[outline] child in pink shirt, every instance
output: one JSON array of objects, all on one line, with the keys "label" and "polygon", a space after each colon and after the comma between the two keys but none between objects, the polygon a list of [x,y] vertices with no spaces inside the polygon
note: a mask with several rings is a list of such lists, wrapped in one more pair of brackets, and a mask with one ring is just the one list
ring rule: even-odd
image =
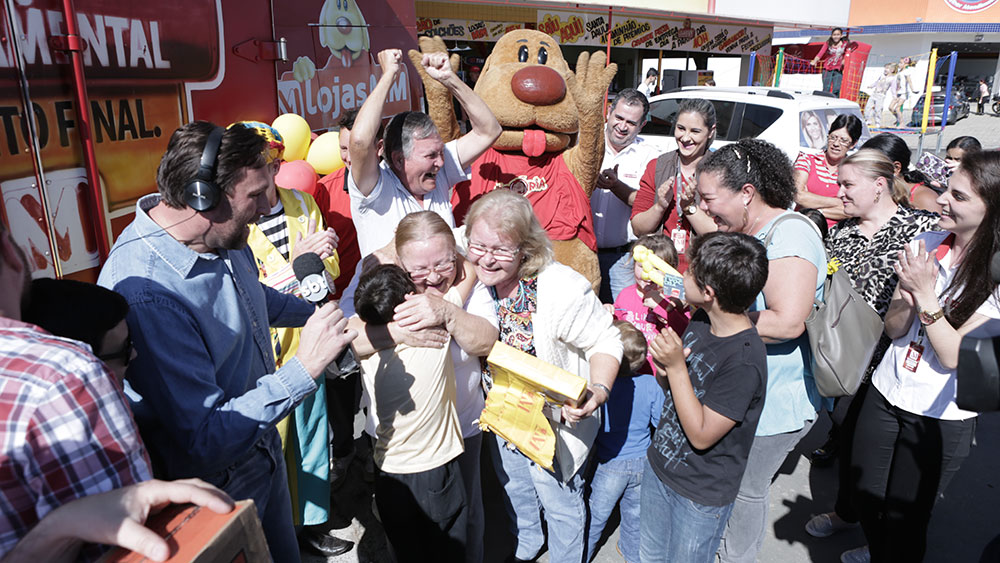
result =
[{"label": "child in pink shirt", "polygon": [[[629,322],[641,331],[649,344],[656,338],[662,328],[669,326],[678,334],[682,334],[688,325],[689,315],[685,307],[676,300],[669,300],[662,296],[658,285],[650,281],[641,280],[642,268],[637,263],[634,267],[635,284],[623,289],[614,303],[613,314],[616,319]],[[676,269],[678,262],[678,257],[672,239],[662,234],[646,234],[635,241],[634,245],[643,245]],[[646,364],[637,373],[657,374],[651,358],[647,356]]]}]

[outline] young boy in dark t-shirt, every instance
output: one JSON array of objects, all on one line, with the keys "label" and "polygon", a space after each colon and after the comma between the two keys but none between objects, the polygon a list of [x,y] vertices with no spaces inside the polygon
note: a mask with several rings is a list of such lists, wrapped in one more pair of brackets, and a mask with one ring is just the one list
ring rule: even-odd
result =
[{"label": "young boy in dark t-shirt", "polygon": [[736,497],[763,405],[767,374],[765,348],[746,312],[766,283],[768,266],[764,247],[755,239],[743,234],[718,232],[698,236],[689,251],[689,265],[684,277],[685,300],[697,309],[682,339],[668,327],[651,344],[652,357],[658,368],[657,379],[667,393],[660,419],[649,448],[641,495],[640,559],[645,563],[657,561],[712,562]]}]

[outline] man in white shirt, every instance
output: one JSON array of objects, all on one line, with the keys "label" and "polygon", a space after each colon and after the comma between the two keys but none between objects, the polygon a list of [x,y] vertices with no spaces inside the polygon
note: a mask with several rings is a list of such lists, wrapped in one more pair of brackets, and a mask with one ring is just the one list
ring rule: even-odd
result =
[{"label": "man in white shirt", "polygon": [[383,74],[359,111],[351,135],[349,150],[352,162],[348,183],[353,220],[357,228],[360,253],[363,258],[392,241],[397,223],[410,212],[428,210],[438,213],[454,228],[454,223],[449,192],[455,183],[468,179],[468,167],[497,140],[501,132],[501,127],[487,105],[453,72],[446,53],[423,54],[421,65],[426,72],[451,92],[463,107],[472,127],[468,133],[446,145],[442,141],[434,124],[427,115],[419,112],[404,112],[394,117],[385,130],[384,147],[385,160],[380,164],[374,141],[380,123],[385,102],[402,65],[402,51],[388,48],[377,55]]},{"label": "man in white shirt", "polygon": [[635,238],[630,225],[631,210],[641,177],[649,162],[659,155],[658,149],[637,135],[646,122],[649,106],[646,96],[637,90],[629,88],[620,92],[608,112],[605,136],[605,153],[602,166],[603,170],[598,178],[596,188],[591,197],[591,201],[601,274],[600,299],[606,303],[613,303],[620,291],[635,282],[628,256],[628,246]]}]

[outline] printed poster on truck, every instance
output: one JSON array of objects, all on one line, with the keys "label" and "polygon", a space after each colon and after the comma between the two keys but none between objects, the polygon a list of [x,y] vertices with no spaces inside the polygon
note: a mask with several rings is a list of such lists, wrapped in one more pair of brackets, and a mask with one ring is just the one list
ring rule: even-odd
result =
[{"label": "printed poster on truck", "polygon": [[[0,3],[0,215],[9,223],[14,238],[32,262],[35,277],[63,275],[94,281],[100,263],[97,236],[102,229],[112,240],[131,221],[137,197],[156,192],[156,171],[172,131],[186,122],[201,118],[224,124],[241,119],[272,120],[280,113],[294,111],[306,116],[316,131],[334,126],[344,111],[361,105],[380,74],[374,54],[385,47],[416,48],[413,0],[372,0],[361,5],[341,0],[309,0],[281,5],[263,1],[177,0],[170,2],[131,2],[124,0],[76,0],[74,18],[83,42],[82,57],[101,200],[96,207],[83,156],[70,57],[58,47],[67,32],[63,2],[56,0],[21,0]],[[411,67],[395,81],[385,115],[419,107],[421,86]],[[287,37],[289,62],[275,62],[278,38]],[[8,28],[15,27],[19,52],[15,52]],[[37,130],[32,141],[26,114]],[[27,89],[23,89],[18,69],[23,69]]]},{"label": "printed poster on truck", "polygon": [[274,13],[276,35],[286,38],[289,62],[278,64],[278,113],[297,113],[306,118],[314,131],[336,129],[344,112],[360,107],[382,74],[376,59],[377,53],[390,47],[403,50],[405,64],[390,91],[383,113],[385,117],[417,108],[423,88],[406,55],[407,50],[417,48],[412,23],[415,17],[412,1],[392,0],[365,2],[328,0],[320,6],[315,2],[287,3]]},{"label": "printed poster on truck", "polygon": [[[77,0],[75,21],[86,47],[82,53],[95,152],[106,212],[130,212],[136,198],[155,191],[155,171],[171,132],[184,122],[183,84],[211,80],[219,71],[219,21],[216,2],[181,0],[165,5],[104,0]],[[16,242],[24,249],[37,276],[54,276],[57,257],[64,275],[98,267],[99,261],[89,183],[83,162],[73,78],[66,53],[58,49],[54,39],[66,33],[62,1],[16,1],[12,15],[0,6],[0,17],[13,20],[22,37],[19,46],[35,121],[37,147],[45,184],[39,189],[15,55],[4,29],[0,52],[0,190],[3,211]],[[54,244],[50,245],[48,220],[53,224]],[[47,202],[49,217],[43,211],[43,197]]]}]

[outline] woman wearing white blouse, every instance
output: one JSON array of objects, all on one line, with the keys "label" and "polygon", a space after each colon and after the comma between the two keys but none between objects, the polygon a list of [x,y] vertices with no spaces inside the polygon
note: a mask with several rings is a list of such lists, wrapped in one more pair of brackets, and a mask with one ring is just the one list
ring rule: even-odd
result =
[{"label": "woman wearing white blouse", "polygon": [[[885,333],[894,340],[872,378],[873,388],[866,397],[858,421],[852,452],[854,472],[860,476],[853,500],[870,546],[870,561],[921,561],[926,549],[926,532],[935,498],[959,468],[971,449],[976,413],[960,409],[956,403],[956,370],[961,337],[990,319],[1000,319],[997,287],[984,266],[1000,244],[1000,154],[983,152],[967,158],[953,176],[946,192],[937,199],[942,208],[939,231],[920,234],[901,255],[896,270],[900,280],[885,318]],[[867,561],[867,555],[862,548],[844,554],[842,561]]]}]

